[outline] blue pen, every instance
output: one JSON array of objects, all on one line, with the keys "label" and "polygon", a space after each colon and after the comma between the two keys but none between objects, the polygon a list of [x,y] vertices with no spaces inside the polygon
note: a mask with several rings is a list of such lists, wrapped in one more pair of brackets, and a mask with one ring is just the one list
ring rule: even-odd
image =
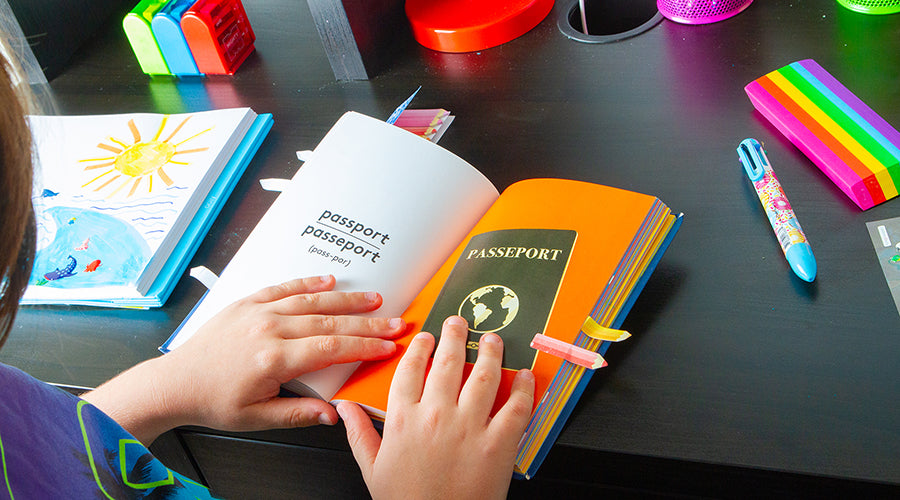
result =
[{"label": "blue pen", "polygon": [[396,108],[386,121],[386,123],[390,124],[394,124],[400,116],[403,111],[407,108],[421,88],[421,84],[401,105]]},{"label": "blue pen", "polygon": [[758,195],[788,263],[796,275],[807,282],[811,282],[816,278],[817,266],[810,246],[775,174],[760,143],[754,139],[749,138],[742,141],[737,149],[738,156]]}]

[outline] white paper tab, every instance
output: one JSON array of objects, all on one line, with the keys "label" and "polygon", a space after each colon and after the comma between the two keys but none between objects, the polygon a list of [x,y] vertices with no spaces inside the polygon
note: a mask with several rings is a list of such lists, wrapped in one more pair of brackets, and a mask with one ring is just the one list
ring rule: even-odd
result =
[{"label": "white paper tab", "polygon": [[203,266],[196,266],[198,267],[191,268],[189,274],[203,284],[207,289],[211,289],[215,284],[218,279],[217,275],[207,268]]},{"label": "white paper tab", "polygon": [[287,188],[291,181],[288,179],[267,178],[265,179],[260,179],[259,182],[262,188],[267,191],[279,192],[283,192]]}]

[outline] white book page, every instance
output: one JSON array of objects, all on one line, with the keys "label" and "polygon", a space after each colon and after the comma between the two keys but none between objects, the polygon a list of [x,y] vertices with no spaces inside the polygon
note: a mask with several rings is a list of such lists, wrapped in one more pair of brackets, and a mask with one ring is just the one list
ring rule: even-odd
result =
[{"label": "white book page", "polygon": [[[338,291],[378,291],[384,298],[383,306],[371,316],[398,317],[498,196],[496,188],[468,163],[436,145],[390,124],[355,113],[347,113],[336,123],[248,237],[209,292],[165,348],[176,349],[217,312],[229,304],[261,288],[295,278],[333,273],[337,279]],[[316,395],[328,400],[356,367],[354,363],[334,366],[298,379]]]}]

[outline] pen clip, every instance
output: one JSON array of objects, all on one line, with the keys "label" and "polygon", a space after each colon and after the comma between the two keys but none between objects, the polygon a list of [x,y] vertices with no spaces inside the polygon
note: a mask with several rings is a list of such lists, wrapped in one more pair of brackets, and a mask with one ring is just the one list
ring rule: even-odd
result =
[{"label": "pen clip", "polygon": [[742,141],[737,149],[738,156],[749,178],[754,183],[763,178],[765,172],[765,168],[769,163],[764,150],[759,142],[751,137]]}]

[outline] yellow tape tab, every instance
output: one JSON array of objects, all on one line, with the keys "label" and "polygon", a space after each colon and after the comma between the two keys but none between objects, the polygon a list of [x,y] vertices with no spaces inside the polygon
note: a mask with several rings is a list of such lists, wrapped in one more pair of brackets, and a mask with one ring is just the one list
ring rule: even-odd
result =
[{"label": "yellow tape tab", "polygon": [[581,327],[581,331],[591,338],[598,340],[614,342],[618,342],[628,338],[632,335],[626,331],[614,329],[602,326],[596,322],[593,318],[588,316]]}]

